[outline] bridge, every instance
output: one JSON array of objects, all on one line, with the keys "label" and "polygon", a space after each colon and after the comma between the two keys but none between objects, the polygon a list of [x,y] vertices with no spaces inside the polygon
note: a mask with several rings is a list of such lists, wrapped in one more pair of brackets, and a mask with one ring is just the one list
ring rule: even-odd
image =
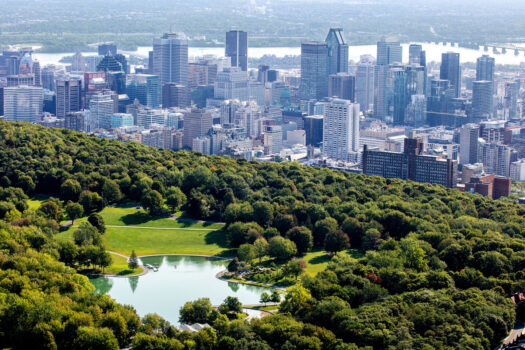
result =
[{"label": "bridge", "polygon": [[502,44],[480,43],[476,42],[466,42],[444,41],[433,42],[437,45],[465,48],[476,50],[482,49],[486,52],[490,52],[490,51],[494,54],[505,54],[508,52],[514,52],[515,57],[521,54],[525,55],[525,45],[521,47],[515,45],[507,44],[506,45]]}]

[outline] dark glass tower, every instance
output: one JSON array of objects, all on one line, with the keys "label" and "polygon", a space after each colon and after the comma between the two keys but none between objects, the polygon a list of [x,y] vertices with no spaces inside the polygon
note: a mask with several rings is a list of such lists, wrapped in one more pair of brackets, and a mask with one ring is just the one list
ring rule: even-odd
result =
[{"label": "dark glass tower", "polygon": [[487,55],[483,55],[477,59],[476,74],[476,81],[494,81],[494,73],[495,59]]},{"label": "dark glass tower", "polygon": [[247,71],[248,63],[248,40],[247,32],[243,31],[232,30],[226,33],[226,42],[225,55],[231,58],[231,63],[232,67],[240,67],[242,71]]},{"label": "dark glass tower", "polygon": [[311,99],[319,99],[328,96],[328,46],[323,42],[318,42],[308,41],[301,44],[301,79],[300,90],[301,98],[306,100]]},{"label": "dark glass tower", "polygon": [[460,54],[452,52],[442,53],[442,60],[440,70],[440,79],[448,80],[452,88],[453,86],[455,93],[455,97],[459,97],[461,90],[461,77],[460,58]]},{"label": "dark glass tower", "polygon": [[343,37],[343,30],[340,28],[331,28],[327,36],[325,41],[328,47],[328,56],[329,74],[334,74],[342,72],[347,74],[348,70],[348,51],[349,49]]}]

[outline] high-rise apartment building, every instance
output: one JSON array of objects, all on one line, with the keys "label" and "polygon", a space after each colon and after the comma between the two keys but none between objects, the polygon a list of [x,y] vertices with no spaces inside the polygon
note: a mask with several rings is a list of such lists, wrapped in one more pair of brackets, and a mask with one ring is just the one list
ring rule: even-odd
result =
[{"label": "high-rise apartment building", "polygon": [[226,33],[226,39],[225,56],[231,58],[231,67],[239,67],[243,71],[247,71],[248,65],[248,37],[247,32],[243,31],[233,30]]},{"label": "high-rise apartment building", "polygon": [[89,108],[91,117],[95,122],[98,128],[106,129],[110,129],[112,126],[112,116],[118,110],[115,107],[115,99],[113,91],[106,90],[92,96],[89,101]]},{"label": "high-rise apartment building", "polygon": [[13,121],[24,121],[33,123],[37,123],[42,118],[43,104],[43,90],[41,87],[27,86],[22,86],[18,87],[8,87],[4,88],[4,116],[6,120]]},{"label": "high-rise apartment building", "polygon": [[442,53],[442,60],[440,68],[440,79],[449,80],[451,87],[454,87],[455,97],[459,97],[461,92],[461,75],[460,58],[460,54],[452,52]]},{"label": "high-rise apartment building", "polygon": [[331,28],[325,40],[325,42],[328,48],[328,74],[347,73],[348,71],[348,52],[349,48],[344,39],[343,34],[343,29],[339,28]]},{"label": "high-rise apartment building", "polygon": [[476,81],[494,81],[494,75],[495,59],[487,55],[483,55],[477,59],[476,72]]},{"label": "high-rise apartment building", "polygon": [[159,76],[161,85],[165,83],[177,83],[188,87],[188,42],[186,36],[183,34],[165,33],[161,38],[154,39],[153,44],[153,70],[155,75]]},{"label": "high-rise apartment building", "polygon": [[81,94],[81,86],[82,84],[80,79],[69,78],[71,79],[60,79],[56,81],[56,116],[59,118],[64,118],[68,113],[73,112],[80,111],[82,103]]},{"label": "high-rise apartment building", "polygon": [[302,43],[301,48],[301,76],[300,91],[301,99],[319,99],[328,96],[328,74],[329,70],[328,63],[328,47],[326,43],[320,42],[307,41]]},{"label": "high-rise apartment building", "polygon": [[488,174],[493,174],[508,177],[510,176],[510,165],[513,160],[512,156],[514,151],[508,146],[500,144],[490,143],[482,143],[479,148],[479,160],[484,166],[485,172]]},{"label": "high-rise apartment building", "polygon": [[335,159],[349,160],[351,154],[359,151],[359,116],[360,114],[359,105],[346,100],[336,99],[331,99],[330,102],[326,103],[324,108],[323,131],[323,145],[322,150],[323,156]]}]

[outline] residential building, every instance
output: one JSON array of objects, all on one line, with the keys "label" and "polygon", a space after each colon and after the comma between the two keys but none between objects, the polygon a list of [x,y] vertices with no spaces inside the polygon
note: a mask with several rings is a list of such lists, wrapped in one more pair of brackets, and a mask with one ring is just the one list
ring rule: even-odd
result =
[{"label": "residential building", "polygon": [[323,143],[322,152],[325,157],[336,159],[340,159],[346,161],[350,159],[352,155],[359,151],[359,117],[360,113],[358,104],[346,100],[336,99],[331,99],[329,103],[325,103],[323,126]]}]

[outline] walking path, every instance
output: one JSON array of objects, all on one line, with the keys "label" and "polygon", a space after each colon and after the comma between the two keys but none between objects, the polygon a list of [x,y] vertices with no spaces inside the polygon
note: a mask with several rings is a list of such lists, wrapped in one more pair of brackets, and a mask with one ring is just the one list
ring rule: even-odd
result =
[{"label": "walking path", "polygon": [[106,225],[106,227],[113,228],[136,228],[134,229],[140,228],[144,229],[165,230],[180,230],[199,231],[217,231],[221,229],[205,228],[179,228],[159,227],[140,226],[122,225]]}]

